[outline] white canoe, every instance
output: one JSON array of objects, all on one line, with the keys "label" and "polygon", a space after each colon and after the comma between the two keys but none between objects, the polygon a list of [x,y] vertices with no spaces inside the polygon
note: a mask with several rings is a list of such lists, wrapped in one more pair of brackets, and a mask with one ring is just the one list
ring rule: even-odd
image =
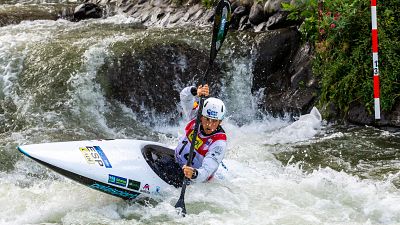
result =
[{"label": "white canoe", "polygon": [[153,162],[161,157],[174,157],[174,151],[161,143],[140,140],[118,139],[114,140],[94,140],[35,144],[18,146],[18,150],[27,156],[53,170],[69,178],[89,187],[124,199],[153,198],[163,195],[163,192],[173,187],[171,182],[167,176],[171,176]]}]

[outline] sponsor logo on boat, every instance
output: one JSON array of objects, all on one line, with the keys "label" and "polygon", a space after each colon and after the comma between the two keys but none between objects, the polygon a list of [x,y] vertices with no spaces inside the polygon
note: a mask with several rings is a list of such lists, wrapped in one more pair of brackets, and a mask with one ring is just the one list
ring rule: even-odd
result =
[{"label": "sponsor logo on boat", "polygon": [[128,188],[130,189],[137,190],[137,192],[140,188],[140,185],[141,183],[137,181],[129,179],[128,184]]},{"label": "sponsor logo on boat", "polygon": [[109,174],[108,183],[109,183],[121,186],[126,187],[127,183],[127,179],[122,177],[117,176]]},{"label": "sponsor logo on boat", "polygon": [[87,146],[85,147],[80,147],[79,149],[84,157],[88,164],[97,164],[102,167],[104,166],[107,168],[112,168],[111,164],[102,149],[98,146]]},{"label": "sponsor logo on boat", "polygon": [[115,196],[122,197],[122,198],[135,199],[140,193],[133,192],[121,190],[114,187],[109,186],[97,183],[95,183],[89,186],[89,187],[111,194]]},{"label": "sponsor logo on boat", "polygon": [[140,191],[141,192],[145,193],[150,194],[150,188],[149,184],[145,184]]}]

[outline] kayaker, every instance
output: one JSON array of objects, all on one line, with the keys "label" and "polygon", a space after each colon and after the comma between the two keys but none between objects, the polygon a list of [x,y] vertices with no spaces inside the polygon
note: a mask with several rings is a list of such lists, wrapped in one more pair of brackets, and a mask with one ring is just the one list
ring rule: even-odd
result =
[{"label": "kayaker", "polygon": [[224,103],[219,99],[212,97],[205,99],[203,109],[201,113],[201,122],[198,133],[192,161],[192,166],[186,166],[193,135],[198,108],[198,97],[201,96],[209,97],[209,88],[207,84],[203,86],[195,87],[187,87],[182,90],[180,94],[180,99],[183,110],[186,116],[190,121],[185,128],[185,134],[180,138],[179,143],[175,150],[175,158],[177,162],[182,169],[185,176],[195,182],[205,182],[211,179],[221,163],[225,154],[227,144],[227,140],[225,132],[221,126],[226,110]]}]

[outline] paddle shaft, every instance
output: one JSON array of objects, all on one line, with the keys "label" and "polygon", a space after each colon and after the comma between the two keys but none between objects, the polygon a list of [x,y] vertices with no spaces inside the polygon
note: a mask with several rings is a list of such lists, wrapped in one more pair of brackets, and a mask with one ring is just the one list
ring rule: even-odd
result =
[{"label": "paddle shaft", "polygon": [[[192,165],[193,155],[199,128],[200,126],[201,113],[203,108],[204,99],[203,96],[199,96],[200,98],[199,105],[199,109],[198,109],[196,118],[195,125],[192,138],[192,144],[191,142],[188,158],[186,165],[191,167]],[[185,206],[184,199],[186,188],[190,181],[190,179],[185,176],[184,179],[182,186],[180,197],[178,201],[175,206],[175,208],[181,208],[182,210],[182,215],[185,216],[186,212],[186,208]],[[205,85],[208,74],[213,63],[213,60],[210,60],[208,67],[202,79],[202,83],[203,87]]]},{"label": "paddle shaft", "polygon": [[[193,155],[194,151],[194,147],[196,143],[196,140],[198,132],[200,125],[200,121],[202,113],[204,100],[203,96],[199,96],[200,98],[199,105],[199,109],[198,109],[196,118],[194,130],[192,139],[192,143],[190,147],[188,159],[186,165],[188,166],[192,166]],[[210,61],[210,62],[207,69],[205,74],[202,80],[202,86],[204,86],[205,85],[207,76],[212,65],[212,61]]]},{"label": "paddle shaft", "polygon": [[[213,34],[212,38],[210,55],[209,62],[207,69],[202,79],[201,84],[203,86],[206,84],[207,78],[210,70],[212,66],[218,52],[223,42],[227,32],[229,25],[231,10],[230,4],[228,0],[220,0],[217,6],[215,16],[213,30]],[[186,166],[191,167],[193,158],[194,150],[200,125],[200,121],[203,108],[204,99],[203,96],[198,96],[200,97],[199,106],[195,123],[195,125]],[[175,208],[182,208],[182,215],[185,216],[186,212],[185,204],[184,199],[186,188],[190,181],[190,179],[185,176],[182,186],[180,197],[178,201],[175,206]]]}]

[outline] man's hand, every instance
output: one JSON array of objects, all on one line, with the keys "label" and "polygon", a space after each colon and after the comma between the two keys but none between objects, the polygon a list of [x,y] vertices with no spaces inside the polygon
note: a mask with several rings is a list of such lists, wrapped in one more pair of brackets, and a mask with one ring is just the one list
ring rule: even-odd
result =
[{"label": "man's hand", "polygon": [[205,86],[200,85],[197,89],[197,96],[203,96],[207,97],[209,94],[209,89],[208,84],[203,85]]},{"label": "man's hand", "polygon": [[183,170],[185,177],[186,177],[190,179],[195,179],[197,176],[197,170],[191,167],[185,165],[183,166]]}]

